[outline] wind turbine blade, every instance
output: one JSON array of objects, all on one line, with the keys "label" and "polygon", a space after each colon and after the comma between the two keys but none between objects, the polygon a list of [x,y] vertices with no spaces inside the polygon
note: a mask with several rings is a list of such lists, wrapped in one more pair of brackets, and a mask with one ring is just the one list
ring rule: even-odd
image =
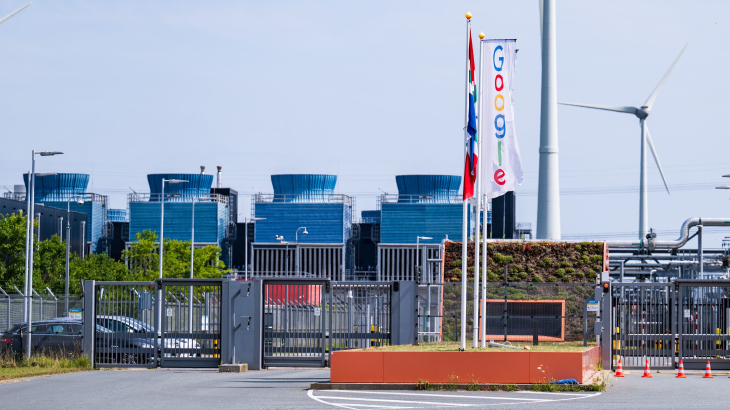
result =
[{"label": "wind turbine blade", "polygon": [[663,77],[660,82],[657,86],[652,92],[644,104],[650,111],[660,90],[663,86],[668,77],[675,66],[686,49],[688,45],[687,43],[678,56]]},{"label": "wind turbine blade", "polygon": [[646,138],[658,168],[666,189],[668,193],[670,193],[667,182],[664,175],[660,162],[650,135],[647,124],[644,124],[645,128]]},{"label": "wind turbine blade", "polygon": [[4,23],[7,20],[27,7],[32,3],[30,2],[13,12],[1,19],[0,20],[0,24]]},{"label": "wind turbine blade", "polygon": [[637,109],[636,107],[624,106],[607,106],[597,105],[581,104],[561,102],[558,104],[573,106],[589,108],[605,110],[617,112],[627,113],[634,114]]},{"label": "wind turbine blade", "polygon": [[540,29],[541,43],[542,45],[543,26],[543,0],[539,0],[539,9],[540,25]]}]

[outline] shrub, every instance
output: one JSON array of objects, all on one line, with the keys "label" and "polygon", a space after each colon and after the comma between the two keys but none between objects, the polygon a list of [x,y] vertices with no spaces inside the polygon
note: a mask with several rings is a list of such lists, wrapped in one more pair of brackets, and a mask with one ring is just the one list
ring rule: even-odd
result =
[{"label": "shrub", "polygon": [[563,277],[563,281],[566,282],[570,282],[570,281],[572,278],[572,276],[568,274],[567,274]]},{"label": "shrub", "polygon": [[533,278],[533,282],[541,283],[544,282],[544,281],[541,276],[537,275],[536,274]]},{"label": "shrub", "polygon": [[511,256],[506,256],[499,253],[494,253],[492,257],[492,258],[495,262],[496,263],[500,265],[505,265],[513,262],[513,257]]},{"label": "shrub", "polygon": [[547,257],[538,263],[539,266],[547,267],[551,267],[553,263],[552,258]]},{"label": "shrub", "polygon": [[450,265],[452,267],[460,267],[462,264],[462,260],[460,259],[456,259],[452,261]]},{"label": "shrub", "polygon": [[533,273],[535,272],[534,268],[528,268],[527,271],[529,273]]},{"label": "shrub", "polygon": [[575,272],[575,269],[571,267],[566,267],[565,270],[566,273],[571,274]]},{"label": "shrub", "polygon": [[585,276],[583,272],[578,271],[574,273],[574,276],[578,278],[583,278]]},{"label": "shrub", "polygon": [[551,275],[550,275],[546,278],[546,282],[557,282],[557,278],[555,276]]},{"label": "shrub", "polygon": [[560,278],[564,276],[566,272],[565,269],[560,268],[555,271],[554,276]]},{"label": "shrub", "polygon": [[523,280],[527,279],[528,275],[529,274],[525,272],[521,272],[517,274],[517,275],[519,279]]},{"label": "shrub", "polygon": [[490,271],[487,275],[487,280],[490,282],[495,282],[499,281],[499,277],[498,275],[493,273]]}]

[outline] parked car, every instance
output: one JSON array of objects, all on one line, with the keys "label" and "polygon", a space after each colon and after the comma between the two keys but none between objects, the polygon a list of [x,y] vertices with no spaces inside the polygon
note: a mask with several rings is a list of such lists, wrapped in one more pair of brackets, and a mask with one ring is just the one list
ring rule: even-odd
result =
[{"label": "parked car", "polygon": [[[97,316],[96,323],[110,330],[115,333],[145,334],[154,335],[156,332],[152,326],[136,319],[124,316]],[[202,349],[199,343],[193,339],[165,338],[165,357],[186,357],[201,356]],[[151,338],[141,338],[133,336],[128,339],[142,341],[148,345],[152,344]],[[160,344],[161,336],[158,332],[156,339],[155,345],[160,353]],[[144,360],[137,363],[146,363],[146,360]],[[117,338],[123,338],[123,336],[117,336]]]},{"label": "parked car", "polygon": [[[31,348],[33,353],[47,353],[51,354],[62,353],[81,353],[82,325],[81,321],[62,318],[56,319],[34,322],[33,321],[31,327],[32,337]],[[18,355],[22,354],[24,350],[23,340],[27,333],[27,323],[14,324],[10,330],[0,335],[0,350]]]}]

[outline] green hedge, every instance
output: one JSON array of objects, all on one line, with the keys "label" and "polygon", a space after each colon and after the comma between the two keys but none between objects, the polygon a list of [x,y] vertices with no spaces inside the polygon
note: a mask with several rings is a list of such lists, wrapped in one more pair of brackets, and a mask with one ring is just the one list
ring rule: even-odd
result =
[{"label": "green hedge", "polygon": [[[561,242],[496,242],[488,244],[488,264],[487,277],[489,282],[504,281],[505,267],[507,267],[507,280],[511,282],[554,282],[577,283],[594,282],[603,265],[604,242],[594,242],[569,243]],[[461,278],[462,243],[458,242],[445,242],[444,281],[449,282],[459,282]],[[467,244],[468,258],[468,277],[473,278],[474,242]]]}]

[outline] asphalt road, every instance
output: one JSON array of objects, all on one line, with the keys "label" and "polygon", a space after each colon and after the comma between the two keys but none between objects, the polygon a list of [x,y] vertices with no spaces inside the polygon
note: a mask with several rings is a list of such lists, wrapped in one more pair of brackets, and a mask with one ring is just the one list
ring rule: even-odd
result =
[{"label": "asphalt road", "polygon": [[604,393],[468,392],[392,391],[350,391],[308,390],[310,383],[328,381],[329,370],[290,369],[258,371],[241,374],[221,373],[211,370],[105,370],[34,378],[0,384],[0,402],[3,409],[60,409],[133,408],[172,409],[197,408],[234,409],[380,409],[472,407],[483,408],[496,406],[519,409],[696,409],[727,409],[730,405],[730,379],[725,372],[714,379],[703,379],[700,374],[690,374],[687,379],[676,379],[672,373],[654,373],[653,379],[642,379],[640,372],[628,374],[624,379],[611,379],[608,391]]}]

